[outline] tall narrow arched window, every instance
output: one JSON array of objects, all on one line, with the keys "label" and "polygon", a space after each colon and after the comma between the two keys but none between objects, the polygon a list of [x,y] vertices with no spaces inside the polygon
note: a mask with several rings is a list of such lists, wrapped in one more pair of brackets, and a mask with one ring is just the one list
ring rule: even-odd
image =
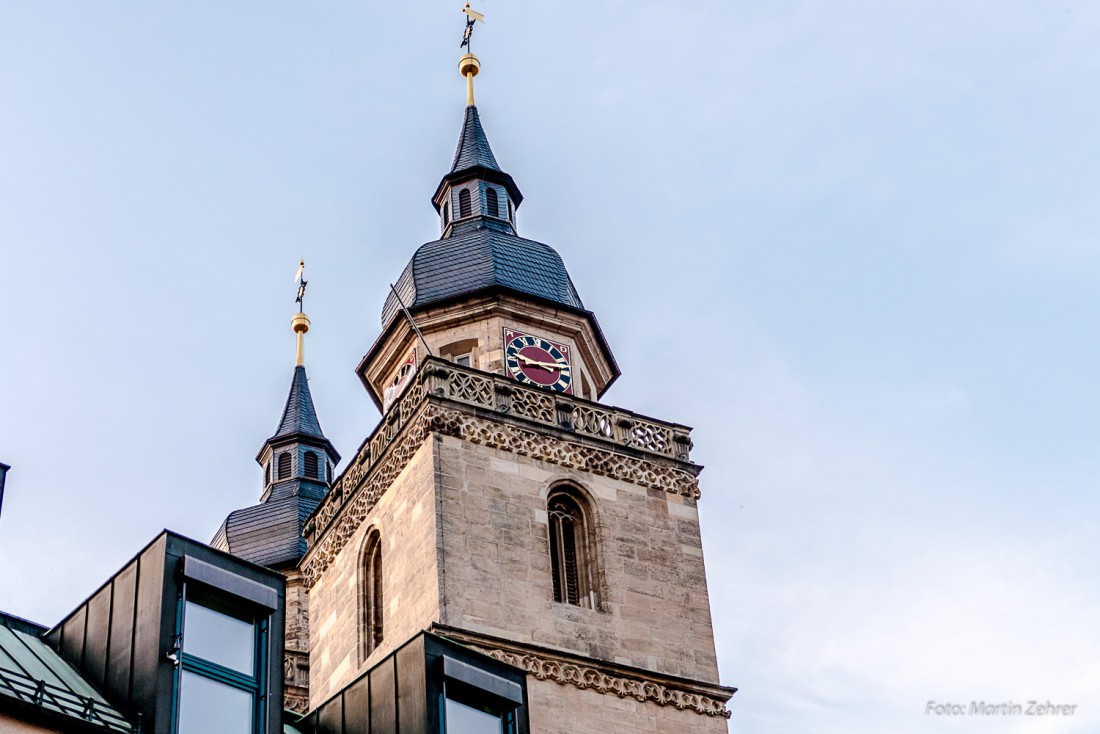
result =
[{"label": "tall narrow arched window", "polygon": [[360,661],[365,660],[383,641],[383,586],[381,544],[380,536],[377,530],[373,529],[367,533],[361,557],[359,587],[359,615]]},{"label": "tall narrow arched window", "polygon": [[486,191],[486,202],[488,215],[495,217],[499,217],[499,209],[498,194],[496,190],[492,188],[488,188]]},{"label": "tall narrow arched window", "polygon": [[450,220],[449,202],[445,202],[443,206],[443,219],[444,225],[448,224]]},{"label": "tall narrow arched window", "polygon": [[471,195],[469,189],[464,189],[459,192],[459,217],[463,218],[471,216],[472,212],[471,203]]},{"label": "tall narrow arched window", "polygon": [[277,461],[277,479],[283,479],[291,477],[292,465],[292,458],[289,452],[285,452],[280,454]]},{"label": "tall narrow arched window", "polygon": [[319,465],[317,453],[308,450],[304,455],[304,471],[305,477],[315,479],[319,478]]},{"label": "tall narrow arched window", "polygon": [[568,487],[559,487],[551,491],[547,500],[553,591],[554,601],[595,609],[600,608],[596,584],[598,576],[596,565],[596,549],[593,516],[589,503],[581,494]]},{"label": "tall narrow arched window", "polygon": [[270,461],[265,464],[264,470],[265,472],[265,484],[270,484],[272,479],[271,463]]}]

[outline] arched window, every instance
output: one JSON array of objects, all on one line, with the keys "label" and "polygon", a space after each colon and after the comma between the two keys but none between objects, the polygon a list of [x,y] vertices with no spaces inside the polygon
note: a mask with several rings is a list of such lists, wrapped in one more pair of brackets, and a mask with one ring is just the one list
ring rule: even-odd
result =
[{"label": "arched window", "polygon": [[292,458],[290,453],[283,452],[285,453],[280,454],[277,461],[277,478],[282,479],[289,478],[292,470]]},{"label": "arched window", "polygon": [[449,202],[445,202],[443,208],[443,218],[444,224],[448,224],[450,219],[449,206]]},{"label": "arched window", "polygon": [[499,217],[499,211],[498,194],[496,190],[492,188],[488,188],[486,192],[487,212],[490,216]]},{"label": "arched window", "polygon": [[514,221],[514,214],[515,214],[512,202],[510,199],[508,202],[508,216],[510,221]]},{"label": "arched window", "polygon": [[271,468],[271,463],[270,461],[265,464],[264,470],[265,468],[265,484],[270,484],[272,479]]},{"label": "arched window", "polygon": [[549,535],[554,601],[595,609],[600,608],[596,585],[597,574],[593,516],[588,501],[577,492],[568,487],[559,487],[551,491],[547,500],[547,508],[549,519]]},{"label": "arched window", "polygon": [[317,453],[308,450],[304,455],[304,472],[306,478],[319,479],[319,465]]},{"label": "arched window", "polygon": [[364,543],[360,567],[359,592],[360,646],[361,650],[360,661],[365,660],[383,641],[383,588],[381,542],[378,531],[371,529]]},{"label": "arched window", "polygon": [[468,217],[472,214],[471,203],[471,197],[469,189],[464,189],[459,192],[459,217],[462,218]]}]

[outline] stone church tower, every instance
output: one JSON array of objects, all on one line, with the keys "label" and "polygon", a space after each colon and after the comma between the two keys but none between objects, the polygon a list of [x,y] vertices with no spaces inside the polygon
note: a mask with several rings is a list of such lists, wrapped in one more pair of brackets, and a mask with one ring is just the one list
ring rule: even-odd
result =
[{"label": "stone church tower", "polygon": [[[698,518],[700,466],[690,460],[690,428],[601,404],[600,399],[620,372],[595,315],[584,307],[559,255],[550,246],[518,236],[516,216],[523,197],[514,179],[498,165],[471,95],[478,60],[469,54],[460,65],[470,90],[456,155],[431,199],[440,219],[441,237],[418,248],[382,307],[382,331],[360,364],[357,373],[384,416],[329,489],[327,467],[339,458],[318,427],[300,365],[280,429],[259,456],[269,475],[264,504],[240,512],[283,518],[289,529],[312,504],[317,507],[302,529],[307,550],[287,547],[278,558],[298,563],[288,574],[292,588],[309,591],[309,701],[313,709],[423,629],[527,670],[531,732],[543,733],[725,732],[731,689],[719,685]],[[229,550],[238,554],[249,517],[230,517],[218,536]],[[311,451],[325,470],[312,475],[305,458]],[[289,475],[278,467],[290,455]]]}]

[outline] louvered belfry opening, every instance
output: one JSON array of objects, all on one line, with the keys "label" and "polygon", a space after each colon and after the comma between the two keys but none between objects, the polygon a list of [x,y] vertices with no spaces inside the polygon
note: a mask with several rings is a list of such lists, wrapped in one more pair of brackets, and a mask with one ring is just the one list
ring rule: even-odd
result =
[{"label": "louvered belfry opening", "polygon": [[383,586],[381,548],[380,536],[377,530],[373,530],[368,533],[363,549],[360,573],[359,595],[360,605],[360,646],[361,650],[360,661],[364,660],[383,642]]},{"label": "louvered belfry opening", "polygon": [[284,452],[278,456],[277,475],[278,480],[285,479],[291,477],[292,467],[292,458],[289,452]]},{"label": "louvered belfry opening", "polygon": [[596,589],[595,546],[592,536],[591,512],[586,501],[565,486],[552,491],[548,497],[549,537],[552,571],[553,597],[555,601],[594,609],[599,607]]},{"label": "louvered belfry opening", "polygon": [[319,463],[317,454],[311,451],[307,451],[304,456],[304,473],[307,478],[315,479],[319,479]]},{"label": "louvered belfry opening", "polygon": [[487,211],[488,215],[495,217],[499,217],[499,204],[497,191],[491,187],[486,190],[486,197]]},{"label": "louvered belfry opening", "polygon": [[459,217],[463,218],[471,216],[472,212],[471,199],[471,195],[469,189],[462,189],[459,193]]}]

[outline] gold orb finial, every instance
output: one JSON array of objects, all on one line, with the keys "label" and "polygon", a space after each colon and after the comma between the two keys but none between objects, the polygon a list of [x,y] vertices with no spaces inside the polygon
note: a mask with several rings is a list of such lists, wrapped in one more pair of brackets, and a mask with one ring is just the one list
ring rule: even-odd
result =
[{"label": "gold orb finial", "polygon": [[480,63],[478,58],[472,53],[467,53],[460,57],[459,64],[459,73],[467,79],[467,106],[471,106],[475,105],[473,87],[473,78],[480,72]]}]

